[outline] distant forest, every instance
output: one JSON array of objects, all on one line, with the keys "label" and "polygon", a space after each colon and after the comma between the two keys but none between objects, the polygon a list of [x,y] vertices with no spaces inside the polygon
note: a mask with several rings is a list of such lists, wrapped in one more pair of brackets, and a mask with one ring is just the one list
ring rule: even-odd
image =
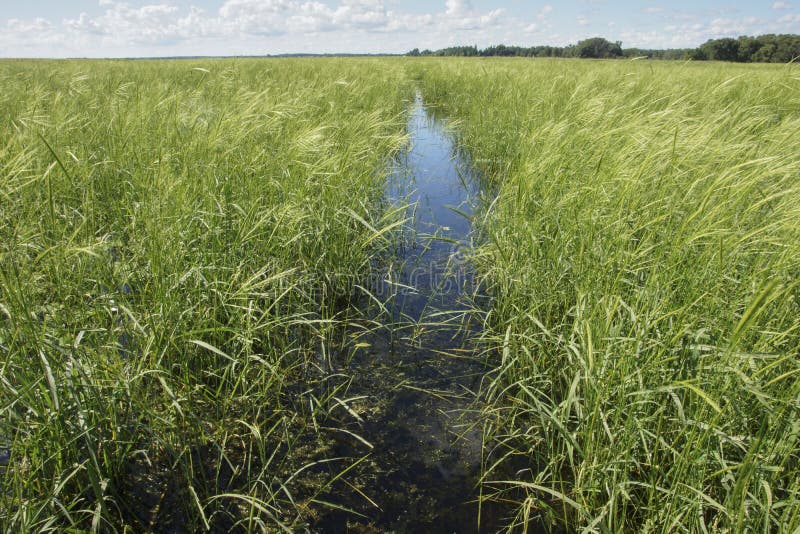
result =
[{"label": "distant forest", "polygon": [[697,48],[675,49],[656,49],[622,48],[622,42],[613,42],[601,37],[593,37],[565,47],[549,46],[533,46],[529,47],[498,45],[480,49],[475,46],[460,46],[444,48],[439,50],[420,50],[416,48],[408,52],[409,56],[501,56],[534,57],[622,58],[646,57],[653,59],[678,60],[711,60],[741,62],[758,62],[787,63],[800,58],[800,35],[790,34],[768,34],[755,37],[741,36],[737,39],[731,38],[712,39]]}]

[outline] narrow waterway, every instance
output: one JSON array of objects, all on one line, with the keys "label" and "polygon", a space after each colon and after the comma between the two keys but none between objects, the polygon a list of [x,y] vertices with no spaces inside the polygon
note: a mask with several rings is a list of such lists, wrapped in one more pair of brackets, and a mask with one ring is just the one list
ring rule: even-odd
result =
[{"label": "narrow waterway", "polygon": [[500,518],[496,509],[483,505],[479,511],[479,479],[482,459],[482,429],[477,392],[487,369],[481,357],[470,343],[477,327],[471,313],[474,289],[472,266],[461,257],[473,238],[470,217],[478,198],[479,186],[476,174],[454,144],[444,125],[430,114],[418,94],[408,121],[409,148],[399,156],[394,171],[387,184],[386,197],[393,206],[409,205],[408,220],[394,256],[382,267],[372,286],[376,300],[386,303],[375,314],[376,328],[356,337],[359,348],[347,366],[346,409],[338,422],[337,439],[327,456],[359,458],[357,465],[317,499],[337,503],[348,510],[333,508],[320,515],[311,528],[318,532],[485,532],[497,530]]}]

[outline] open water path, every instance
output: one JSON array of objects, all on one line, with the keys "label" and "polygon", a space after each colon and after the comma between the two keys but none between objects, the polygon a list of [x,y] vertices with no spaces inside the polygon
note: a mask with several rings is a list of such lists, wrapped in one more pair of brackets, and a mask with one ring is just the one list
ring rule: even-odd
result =
[{"label": "open water path", "polygon": [[470,264],[461,257],[473,237],[470,217],[478,201],[479,185],[476,172],[455,145],[444,124],[434,118],[417,95],[408,123],[410,146],[399,157],[385,192],[392,206],[409,205],[409,221],[394,257],[371,288],[378,299],[387,303],[381,317],[385,326],[358,338],[361,348],[349,363],[346,373],[350,377],[335,443],[326,456],[360,458],[358,464],[318,500],[338,503],[349,510],[330,509],[313,523],[314,532],[495,532],[501,519],[498,509],[483,504],[478,526],[479,476],[483,459],[480,405],[476,403],[477,390],[488,369],[470,342],[478,327],[473,320],[474,277]]}]

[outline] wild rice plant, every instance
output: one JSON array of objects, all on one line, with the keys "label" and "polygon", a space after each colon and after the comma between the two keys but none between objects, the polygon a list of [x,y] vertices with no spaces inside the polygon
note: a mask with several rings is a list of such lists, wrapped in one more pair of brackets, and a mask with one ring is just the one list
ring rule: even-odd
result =
[{"label": "wild rice plant", "polygon": [[272,60],[124,61],[0,61],[0,349],[0,530],[13,531],[271,530],[302,525],[313,496],[296,494],[290,480],[308,463],[309,429],[330,398],[309,391],[316,352],[330,344],[357,281],[369,272],[371,259],[388,243],[385,231],[397,216],[384,211],[381,186],[390,159],[405,141],[405,104],[413,93],[400,65],[378,60]]},{"label": "wild rice plant", "polygon": [[445,113],[461,121],[461,140],[500,194],[484,212],[484,242],[475,255],[492,299],[485,338],[497,355],[497,369],[486,389],[492,400],[486,444],[492,447],[483,489],[488,498],[517,500],[519,511],[512,528],[522,530],[535,524],[581,531],[793,532],[800,527],[800,161],[800,72],[797,66],[523,60],[430,60],[410,65],[427,98],[442,105]]}]

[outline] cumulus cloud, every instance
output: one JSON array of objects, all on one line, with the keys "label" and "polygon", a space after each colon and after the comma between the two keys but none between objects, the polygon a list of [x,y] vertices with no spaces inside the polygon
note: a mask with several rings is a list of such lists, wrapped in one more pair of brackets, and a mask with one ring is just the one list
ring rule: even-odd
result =
[{"label": "cumulus cloud", "polygon": [[284,0],[228,0],[219,10],[218,27],[225,33],[246,33],[256,35],[273,35],[283,33],[286,29],[285,20],[290,12],[294,7],[291,2]]},{"label": "cumulus cloud", "polygon": [[65,39],[59,28],[44,18],[37,18],[29,20],[23,20],[15,18],[7,19],[5,26],[0,33],[0,50],[20,49],[20,55],[35,55],[38,48],[42,47],[54,49],[63,47]]},{"label": "cumulus cloud", "polygon": [[39,34],[48,32],[53,30],[54,26],[47,20],[42,18],[37,18],[32,20],[26,21],[14,18],[7,20],[6,27],[8,31],[22,33],[29,32]]},{"label": "cumulus cloud", "polygon": [[552,28],[552,24],[549,22],[548,17],[553,11],[552,5],[547,4],[542,6],[536,14],[536,20],[537,21],[522,25],[522,31],[527,34],[538,34],[540,35],[544,32],[548,31]]},{"label": "cumulus cloud", "polygon": [[181,14],[178,7],[167,4],[150,4],[139,7],[132,7],[126,3],[109,0],[101,0],[100,5],[106,9],[99,16],[91,17],[84,13],[73,19],[65,19],[62,23],[62,28],[70,33],[72,37],[100,37],[103,43],[123,42],[135,45],[144,44],[151,44],[155,45],[172,43],[204,32],[203,12],[196,8],[191,8],[187,14]]},{"label": "cumulus cloud", "polygon": [[726,37],[737,37],[741,35],[758,35],[772,33],[794,33],[800,22],[800,14],[788,13],[776,19],[770,19],[754,16],[732,17],[719,17],[708,20],[690,20],[673,17],[674,21],[662,27],[649,30],[627,29],[620,33],[620,37],[627,46],[666,48],[676,48],[695,47],[710,39],[714,39]]},{"label": "cumulus cloud", "polygon": [[471,2],[468,0],[446,0],[445,5],[446,7],[445,14],[449,16],[463,16],[473,10]]},{"label": "cumulus cloud", "polygon": [[[498,26],[505,13],[503,9],[479,10],[468,0],[445,0],[438,11],[411,13],[388,7],[384,0],[335,0],[325,3],[318,0],[223,0],[218,9],[208,12],[196,7],[179,8],[173,0],[161,0],[143,5],[117,0],[98,0],[99,12],[93,14],[81,13],[58,22],[39,18],[31,20],[13,19],[6,21],[6,29],[0,35],[0,42],[6,50],[46,50],[43,44],[57,41],[74,44],[76,49],[89,49],[100,55],[117,50],[155,51],[170,48],[179,49],[188,43],[222,54],[231,53],[230,43],[241,43],[242,48],[282,37],[286,44],[309,40],[287,38],[338,32],[342,38],[330,42],[322,51],[330,50],[331,42],[370,43],[367,34],[410,33],[416,32],[454,39],[465,38]],[[549,13],[553,7],[545,6],[541,13]],[[260,53],[264,48],[257,48],[249,53]],[[68,49],[60,49],[62,55],[68,53]]]},{"label": "cumulus cloud", "polygon": [[719,18],[713,19],[707,29],[711,36],[718,37],[746,34],[750,28],[757,27],[761,21],[758,17],[751,17],[741,18]]},{"label": "cumulus cloud", "polygon": [[[187,0],[97,0],[97,7],[89,13],[76,13],[62,20],[41,18],[0,20],[0,54],[30,56],[220,55],[295,52],[399,52],[416,47],[437,48],[454,44],[476,43],[482,46],[504,42],[512,44],[566,44],[586,37],[587,27],[609,27],[609,38],[623,40],[627,46],[656,47],[696,46],[710,38],[747,34],[796,32],[800,19],[788,0],[765,4],[761,17],[737,17],[737,12],[715,13],[699,9],[672,10],[660,7],[658,0],[652,0],[637,14],[650,13],[649,21],[604,18],[602,8],[586,12],[554,4],[541,4],[525,18],[511,16],[503,9],[482,8],[469,0],[439,0],[438,5],[421,12],[407,10],[398,0],[217,0],[214,8],[185,7]],[[561,29],[553,14],[557,11],[563,14]],[[513,13],[517,4],[511,3],[509,9]]]},{"label": "cumulus cloud", "polygon": [[302,33],[345,31],[371,31],[380,32],[403,31],[416,31],[433,26],[437,20],[439,28],[467,30],[487,28],[496,23],[504,11],[500,9],[484,12],[477,12],[467,0],[446,0],[443,13],[408,14],[387,9],[382,0],[343,0],[341,4],[332,7],[315,1],[300,2],[292,0],[228,0],[219,10],[219,26],[247,34],[269,34],[277,32]]},{"label": "cumulus cloud", "polygon": [[290,0],[229,0],[219,9],[217,22],[218,27],[242,34],[265,35],[288,33],[310,33],[343,30],[378,30],[393,27],[398,28],[410,23],[402,17],[397,18],[403,22],[396,25],[393,11],[388,11],[381,0],[345,0],[337,6],[332,7],[316,1],[301,2]]}]

